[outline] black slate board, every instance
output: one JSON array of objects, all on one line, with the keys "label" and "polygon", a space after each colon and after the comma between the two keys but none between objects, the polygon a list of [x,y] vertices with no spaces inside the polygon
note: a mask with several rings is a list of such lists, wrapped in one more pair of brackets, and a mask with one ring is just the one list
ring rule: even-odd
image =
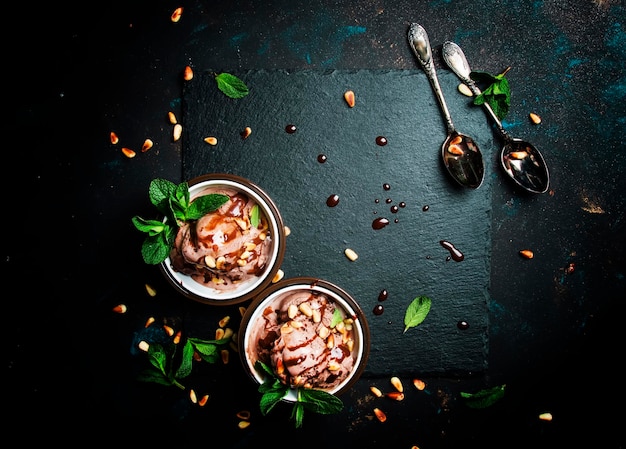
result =
[{"label": "black slate board", "polygon": [[[483,112],[457,91],[458,79],[448,71],[440,71],[439,77],[456,129],[474,137],[486,159],[485,183],[477,190],[462,189],[446,175],[439,152],[447,131],[438,105],[424,72],[417,70],[305,71],[270,70],[230,71],[250,87],[250,95],[240,99],[230,99],[218,90],[212,72],[196,73],[193,79],[185,84],[183,102],[183,178],[190,179],[201,174],[220,172],[238,174],[258,184],[275,200],[290,231],[283,268],[286,277],[311,276],[332,281],[352,294],[366,314],[371,330],[371,352],[365,375],[436,373],[459,374],[483,371],[487,366],[491,195],[490,180],[497,151],[489,124]],[[432,308],[424,323],[403,333],[405,309],[420,294],[432,298]],[[450,259],[450,253],[440,244],[441,239],[452,242],[466,257],[461,263]],[[342,95],[349,89],[356,93],[356,106],[349,109]],[[373,219],[386,216],[391,224],[379,230],[372,229]],[[353,263],[344,256],[344,249],[351,248],[360,256]],[[334,193],[340,197],[337,207],[329,207],[325,200]],[[215,135],[219,144],[210,147],[203,139]],[[388,299],[382,303],[377,299],[381,290],[388,290]],[[376,136],[387,137],[387,146],[377,146]],[[240,134],[248,126],[253,132],[246,140]],[[383,304],[383,315],[374,315],[373,308]],[[456,323],[466,321],[470,328],[461,331]],[[284,129],[291,124],[298,128],[292,135]],[[389,207],[406,203],[394,214]],[[317,161],[320,154],[328,156],[325,164]]]}]

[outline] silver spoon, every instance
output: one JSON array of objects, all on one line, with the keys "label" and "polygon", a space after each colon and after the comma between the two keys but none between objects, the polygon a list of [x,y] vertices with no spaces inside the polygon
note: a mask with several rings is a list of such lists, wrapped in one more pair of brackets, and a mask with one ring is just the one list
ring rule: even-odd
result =
[{"label": "silver spoon", "polygon": [[[500,156],[500,161],[503,168],[512,180],[527,191],[534,193],[545,193],[549,186],[549,172],[543,156],[533,144],[520,139],[511,137],[503,127],[501,122],[486,101],[483,105],[495,123],[504,141]],[[444,60],[452,70],[469,88],[474,96],[480,95],[481,91],[470,77],[471,70],[464,54],[460,47],[452,42],[444,42],[442,51]]]},{"label": "silver spoon", "polygon": [[412,23],[409,28],[408,37],[409,44],[415,54],[426,74],[435,93],[445,119],[447,130],[447,137],[442,146],[441,151],[443,162],[449,174],[462,186],[476,189],[481,185],[484,177],[484,165],[482,155],[477,145],[472,138],[457,131],[453,124],[441,89],[438,80],[432,58],[432,51],[427,34],[423,27],[416,23]]}]

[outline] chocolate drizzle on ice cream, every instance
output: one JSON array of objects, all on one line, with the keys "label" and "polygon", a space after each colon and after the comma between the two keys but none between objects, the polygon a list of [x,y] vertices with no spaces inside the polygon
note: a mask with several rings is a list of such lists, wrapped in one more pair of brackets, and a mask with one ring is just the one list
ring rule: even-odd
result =
[{"label": "chocolate drizzle on ice cream", "polygon": [[218,209],[205,215],[197,220],[184,223],[178,230],[173,248],[170,253],[171,267],[175,271],[188,275],[199,283],[220,291],[228,291],[236,289],[238,284],[251,278],[260,276],[267,267],[270,256],[272,237],[268,221],[263,213],[259,213],[258,223],[253,223],[252,215],[256,202],[245,194],[234,189],[219,187],[208,187],[200,192],[195,197],[215,193],[228,195],[230,199]]},{"label": "chocolate drizzle on ice cream", "polygon": [[354,353],[355,342],[354,329],[355,317],[347,316],[344,310],[336,305],[334,301],[325,294],[317,291],[303,289],[289,292],[279,297],[264,309],[251,334],[251,342],[256,342],[248,346],[249,357],[260,360],[272,368],[283,383],[289,386],[330,390],[343,382],[354,368],[356,357]]}]

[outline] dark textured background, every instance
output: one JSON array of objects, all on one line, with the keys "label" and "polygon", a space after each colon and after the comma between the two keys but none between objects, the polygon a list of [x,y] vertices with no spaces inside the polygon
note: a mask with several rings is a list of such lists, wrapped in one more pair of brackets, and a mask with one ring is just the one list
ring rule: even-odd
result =
[{"label": "dark textured background", "polygon": [[[323,446],[386,447],[589,447],[624,448],[620,361],[624,310],[624,206],[626,52],[624,0],[528,1],[497,0],[361,1],[340,3],[319,1],[110,1],[101,3],[56,2],[12,4],[4,16],[14,27],[4,26],[5,112],[3,163],[5,236],[3,240],[5,400],[8,429],[29,429],[18,436],[26,443],[80,445],[92,442],[180,447],[245,447],[281,440],[303,446]],[[212,333],[214,325],[204,305],[180,300],[155,268],[143,265],[139,251],[142,238],[130,223],[131,216],[151,214],[146,188],[154,177],[182,180],[183,142],[172,142],[168,110],[183,118],[183,68],[237,70],[417,70],[416,61],[405,40],[409,22],[420,22],[429,33],[439,70],[444,73],[437,46],[449,39],[460,44],[474,69],[497,73],[511,65],[512,105],[504,124],[513,135],[528,138],[541,149],[551,170],[551,191],[531,197],[515,189],[494,164],[488,168],[491,197],[491,242],[488,370],[471,377],[428,375],[426,391],[408,390],[405,400],[399,403],[371,397],[370,383],[389,390],[388,378],[363,378],[344,399],[347,408],[337,416],[307,415],[303,430],[292,430],[288,409],[280,408],[265,418],[258,414],[256,389],[235,362],[196,373],[189,383],[198,391],[212,393],[209,407],[192,407],[185,392],[137,382],[134,345],[147,316],[168,317],[194,333]],[[468,409],[458,393],[507,384],[505,397],[486,410]],[[119,152],[122,145],[138,150],[146,137],[156,142],[150,151],[128,160]],[[236,410],[254,410],[252,425],[245,433],[236,428]],[[432,141],[442,138],[441,122],[433,115]],[[524,247],[536,251],[533,261],[521,259],[516,252]],[[385,424],[372,418],[375,405],[389,414]],[[169,16],[178,5],[185,8],[181,22],[172,23]],[[113,314],[110,308],[123,301],[130,308],[126,315]],[[160,293],[154,299],[146,296],[144,283],[152,283]],[[528,122],[529,111],[544,118],[539,127]],[[536,417],[546,410],[555,416],[549,424]],[[109,132],[118,132],[120,145],[110,145]],[[411,94],[430,94],[423,82]],[[468,266],[441,262],[448,270]],[[406,387],[420,371],[403,377]],[[465,117],[453,115],[459,128]],[[440,260],[432,249],[433,264]]]}]

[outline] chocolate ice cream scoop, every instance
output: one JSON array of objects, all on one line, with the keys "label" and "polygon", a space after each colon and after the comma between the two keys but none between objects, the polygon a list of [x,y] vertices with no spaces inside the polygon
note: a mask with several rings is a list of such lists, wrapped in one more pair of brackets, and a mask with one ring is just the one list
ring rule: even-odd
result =
[{"label": "chocolate ice cream scoop", "polygon": [[227,195],[230,199],[216,211],[208,213],[196,221],[187,222],[179,228],[174,247],[171,252],[170,257],[173,270],[189,275],[197,282],[208,285],[217,290],[232,290],[237,288],[237,284],[252,277],[259,276],[266,267],[273,238],[270,231],[268,221],[263,213],[258,213],[258,219],[252,220],[253,210],[258,207],[255,201],[243,193],[235,190],[214,187],[205,189],[195,197],[215,193]]},{"label": "chocolate ice cream scoop", "polygon": [[257,359],[272,368],[277,377],[285,384],[293,388],[311,388],[320,389],[333,393],[342,391],[356,379],[364,368],[369,350],[369,336],[368,325],[358,305],[342,290],[332,284],[312,278],[301,278],[293,280],[287,280],[271,287],[251,305],[243,320],[240,338],[240,352],[243,356],[245,364],[257,380],[261,381],[261,375],[253,371]]}]

